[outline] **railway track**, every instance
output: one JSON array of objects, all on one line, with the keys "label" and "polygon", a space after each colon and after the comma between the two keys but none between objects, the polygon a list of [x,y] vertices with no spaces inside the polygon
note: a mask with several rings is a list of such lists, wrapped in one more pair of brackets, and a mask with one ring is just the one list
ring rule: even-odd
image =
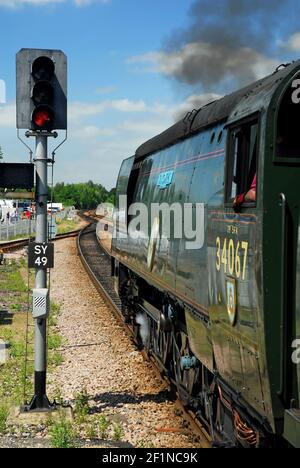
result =
[{"label": "railway track", "polygon": [[[23,238],[25,239],[21,239],[0,243],[0,252],[5,253],[12,252],[21,248],[26,247],[31,239],[27,238]],[[75,237],[79,237],[78,236],[82,230],[82,228],[76,230],[61,234],[57,234],[55,238],[52,241]],[[90,223],[95,220],[95,216],[94,211],[86,212],[82,211],[78,214],[81,219]]]},{"label": "railway track", "polygon": [[[77,240],[77,246],[80,258],[84,267],[96,288],[102,296],[107,304],[111,309],[116,317],[122,324],[124,328],[131,338],[134,339],[134,331],[124,320],[121,311],[121,302],[114,289],[114,282],[111,273],[111,261],[109,255],[101,246],[98,241],[96,234],[96,224],[93,222],[81,231]],[[145,351],[141,351],[143,356],[152,366],[157,375],[162,378],[167,382],[169,388],[173,394],[176,393],[176,405],[178,410],[192,431],[198,435],[202,448],[211,448],[211,439],[205,427],[193,413],[185,408],[180,401],[177,394],[173,383],[168,380],[166,376],[162,375],[156,363],[155,359],[148,355]]]},{"label": "railway track", "polygon": [[[7,242],[3,243],[0,243],[0,250],[4,253],[12,252],[28,245],[29,241],[30,241],[29,238],[25,238],[27,239],[21,239]],[[53,241],[59,240],[67,238],[76,237],[80,234],[80,230],[76,230],[68,233],[60,234],[57,235]]]}]

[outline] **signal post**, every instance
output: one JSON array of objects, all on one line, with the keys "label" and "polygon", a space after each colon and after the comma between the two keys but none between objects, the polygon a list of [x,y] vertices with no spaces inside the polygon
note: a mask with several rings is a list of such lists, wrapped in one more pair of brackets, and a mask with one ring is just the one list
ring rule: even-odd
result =
[{"label": "signal post", "polygon": [[29,411],[46,411],[54,409],[48,399],[46,389],[47,367],[47,341],[46,326],[50,305],[49,290],[47,286],[47,269],[53,266],[53,258],[49,258],[45,252],[53,252],[52,246],[48,242],[48,226],[47,213],[48,191],[48,164],[54,161],[48,158],[48,138],[59,136],[55,130],[67,130],[67,59],[63,52],[56,50],[22,49],[17,55],[17,128],[27,130],[26,137],[35,137],[35,152],[34,159],[36,179],[36,237],[34,245],[29,245],[29,268],[35,268],[35,288],[33,292],[33,316],[35,320],[35,341],[34,394],[30,403],[24,410]]}]

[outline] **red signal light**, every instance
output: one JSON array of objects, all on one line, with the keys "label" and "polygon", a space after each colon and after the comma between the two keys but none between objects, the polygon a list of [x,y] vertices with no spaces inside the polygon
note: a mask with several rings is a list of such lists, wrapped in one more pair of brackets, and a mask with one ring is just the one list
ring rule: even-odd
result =
[{"label": "red signal light", "polygon": [[49,108],[44,107],[40,107],[36,109],[35,109],[32,116],[32,120],[36,128],[36,129],[45,130],[52,130],[53,126],[53,113],[51,109]]},{"label": "red signal light", "polygon": [[51,120],[50,117],[49,113],[46,111],[39,111],[35,114],[34,119],[34,123],[40,127],[43,127]]}]

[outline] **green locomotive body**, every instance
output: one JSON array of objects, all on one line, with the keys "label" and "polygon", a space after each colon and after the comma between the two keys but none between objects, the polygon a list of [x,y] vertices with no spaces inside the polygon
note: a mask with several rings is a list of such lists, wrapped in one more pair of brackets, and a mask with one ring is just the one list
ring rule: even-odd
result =
[{"label": "green locomotive body", "polygon": [[[300,447],[300,362],[297,346],[300,335],[300,220],[299,216],[300,200],[299,184],[300,178],[300,62],[296,62],[241,90],[189,114],[186,118],[140,147],[134,157],[125,160],[121,168],[117,188],[117,202],[112,252],[116,286],[123,302],[124,316],[141,329],[141,315],[148,331],[144,345],[156,358],[161,367],[174,380],[185,403],[195,409],[201,419],[205,421],[216,445],[269,446],[283,440],[296,447]],[[235,196],[249,190],[255,176],[257,180],[256,200],[243,203],[238,211],[232,207]],[[136,220],[141,206],[145,207],[148,222],[142,225]],[[169,217],[171,224],[167,234],[163,231],[164,217]],[[187,229],[185,216],[193,221]]]}]

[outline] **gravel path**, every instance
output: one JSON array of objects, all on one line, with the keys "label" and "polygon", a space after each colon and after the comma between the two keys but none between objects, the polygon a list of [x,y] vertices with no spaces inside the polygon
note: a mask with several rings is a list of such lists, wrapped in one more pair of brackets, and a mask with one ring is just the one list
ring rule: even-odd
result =
[{"label": "gravel path", "polygon": [[77,253],[75,239],[66,239],[55,243],[55,267],[51,275],[51,299],[62,307],[58,322],[59,331],[64,340],[63,358],[64,362],[50,377],[49,393],[59,390],[64,400],[72,401],[75,395],[85,388],[90,396],[90,405],[93,411],[107,415],[113,420],[120,422],[125,433],[123,440],[135,446],[172,447],[199,448],[199,443],[193,436],[189,430],[185,428],[173,402],[169,401],[166,386],[156,375],[150,365],[142,357],[90,281],[83,268]]}]

